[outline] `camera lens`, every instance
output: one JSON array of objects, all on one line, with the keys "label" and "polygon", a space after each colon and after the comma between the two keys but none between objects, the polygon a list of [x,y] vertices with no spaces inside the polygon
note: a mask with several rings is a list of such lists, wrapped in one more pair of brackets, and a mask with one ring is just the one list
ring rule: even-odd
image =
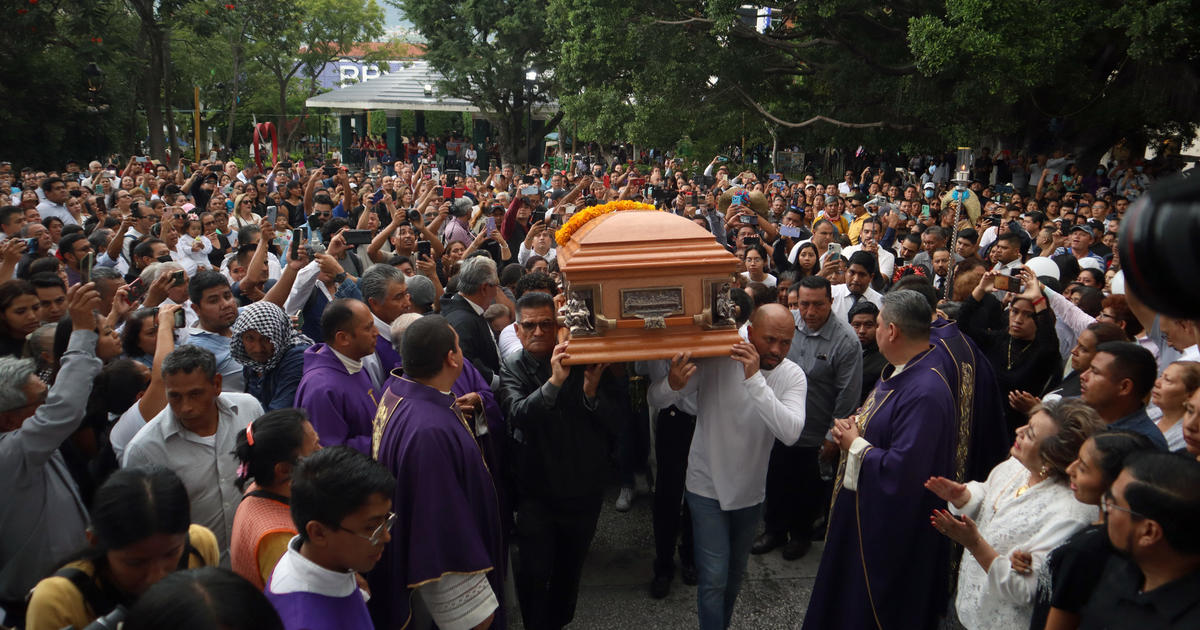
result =
[{"label": "camera lens", "polygon": [[1200,251],[1194,245],[1200,238],[1200,177],[1178,177],[1159,182],[1130,206],[1123,220],[1118,240],[1118,251],[1127,286],[1148,306],[1162,313],[1179,318],[1200,319],[1200,293],[1193,277],[1200,268]]}]

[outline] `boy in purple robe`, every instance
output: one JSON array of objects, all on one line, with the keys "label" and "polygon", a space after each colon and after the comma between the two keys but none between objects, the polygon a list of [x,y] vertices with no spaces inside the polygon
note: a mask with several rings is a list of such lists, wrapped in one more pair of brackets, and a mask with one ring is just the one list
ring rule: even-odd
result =
[{"label": "boy in purple robe", "polygon": [[465,363],[455,330],[441,316],[429,315],[410,324],[400,340],[405,375],[390,379],[374,421],[373,444],[376,457],[399,480],[394,497],[397,520],[393,541],[376,570],[368,577],[373,590],[372,615],[379,627],[445,628],[505,627],[503,603],[504,551],[498,493],[475,435],[477,425],[466,420],[452,391]]},{"label": "boy in purple robe", "polygon": [[919,630],[935,628],[947,605],[950,546],[928,523],[928,514],[939,502],[922,485],[929,477],[956,473],[957,414],[955,393],[950,388],[944,356],[930,344],[931,309],[925,298],[913,290],[892,291],[884,297],[876,336],[881,352],[891,363],[855,418],[834,420],[833,437],[844,453],[835,484],[827,540],[803,629],[909,628]]},{"label": "boy in purple robe", "polygon": [[377,410],[377,398],[369,375],[361,360],[374,353],[378,334],[372,313],[361,300],[345,298],[331,301],[321,316],[321,328],[326,342],[312,346],[304,352],[304,373],[296,392],[296,406],[307,410],[322,446],[346,444],[365,454],[370,454],[372,420]]},{"label": "boy in purple robe", "polygon": [[374,628],[366,606],[367,594],[359,588],[355,574],[369,572],[379,560],[390,538],[390,531],[397,517],[391,511],[396,482],[389,472],[371,459],[351,448],[341,446],[320,450],[301,460],[293,473],[290,506],[293,521],[299,532],[277,564],[268,582],[265,594],[275,608],[287,630],[330,628],[353,630],[370,630]]}]

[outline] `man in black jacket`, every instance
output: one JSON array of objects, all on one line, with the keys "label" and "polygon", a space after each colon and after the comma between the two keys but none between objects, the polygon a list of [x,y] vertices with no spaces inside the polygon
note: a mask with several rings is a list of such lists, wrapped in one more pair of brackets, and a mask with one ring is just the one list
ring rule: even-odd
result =
[{"label": "man in black jacket", "polygon": [[457,283],[458,293],[442,304],[442,314],[459,335],[461,348],[465,356],[479,371],[495,390],[499,383],[500,362],[498,346],[489,323],[483,316],[483,312],[494,302],[499,285],[499,281],[495,261],[484,256],[476,256],[461,262]]},{"label": "man in black jacket", "polygon": [[518,555],[514,566],[518,598],[525,627],[535,630],[564,628],[573,618],[583,564],[595,530],[609,473],[609,445],[622,416],[615,407],[619,389],[628,383],[606,373],[607,364],[569,367],[562,363],[568,356],[566,343],[557,344],[557,321],[553,298],[543,293],[527,293],[517,302],[518,333],[524,349],[507,357],[502,367],[500,397],[515,442],[514,463],[518,500],[516,538]]}]

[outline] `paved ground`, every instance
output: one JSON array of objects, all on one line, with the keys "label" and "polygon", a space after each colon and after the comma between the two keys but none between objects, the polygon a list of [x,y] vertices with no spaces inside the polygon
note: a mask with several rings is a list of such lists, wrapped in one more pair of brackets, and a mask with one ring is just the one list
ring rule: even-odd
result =
[{"label": "paved ground", "polygon": [[[616,492],[613,488],[606,500],[584,572],[573,629],[629,628],[635,630],[692,629],[697,627],[695,587],[683,585],[676,576],[670,596],[663,600],[654,600],[648,596],[648,586],[652,576],[653,551],[651,521],[651,497],[644,495],[638,497],[629,513],[617,513],[613,507]],[[784,561],[778,551],[762,556],[751,556],[747,576],[735,609],[733,628],[797,628],[806,608],[818,567],[822,543],[814,543],[812,550],[803,558],[794,562]],[[514,628],[522,628],[514,601],[510,613]]]}]

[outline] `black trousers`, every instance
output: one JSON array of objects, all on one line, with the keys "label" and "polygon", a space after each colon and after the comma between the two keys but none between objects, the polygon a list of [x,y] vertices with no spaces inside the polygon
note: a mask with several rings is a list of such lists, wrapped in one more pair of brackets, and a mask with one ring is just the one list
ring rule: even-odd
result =
[{"label": "black trousers", "polygon": [[517,555],[514,566],[517,594],[525,628],[532,630],[557,630],[570,623],[574,615],[583,565],[596,528],[603,498],[600,494],[594,496],[555,501],[523,496],[518,509],[516,528]]},{"label": "black trousers", "polygon": [[819,447],[789,447],[776,440],[770,458],[766,486],[766,501],[764,519],[766,531],[777,535],[789,534],[792,539],[811,540],[813,522],[827,508],[831,490],[830,482],[821,480],[818,459]]},{"label": "black trousers", "polygon": [[680,560],[685,564],[693,564],[693,544],[691,516],[683,499],[688,458],[696,422],[695,417],[672,406],[658,412],[655,447],[657,472],[653,505],[653,529],[656,552],[654,570],[656,576],[673,577],[676,540],[682,536],[679,547]]}]

